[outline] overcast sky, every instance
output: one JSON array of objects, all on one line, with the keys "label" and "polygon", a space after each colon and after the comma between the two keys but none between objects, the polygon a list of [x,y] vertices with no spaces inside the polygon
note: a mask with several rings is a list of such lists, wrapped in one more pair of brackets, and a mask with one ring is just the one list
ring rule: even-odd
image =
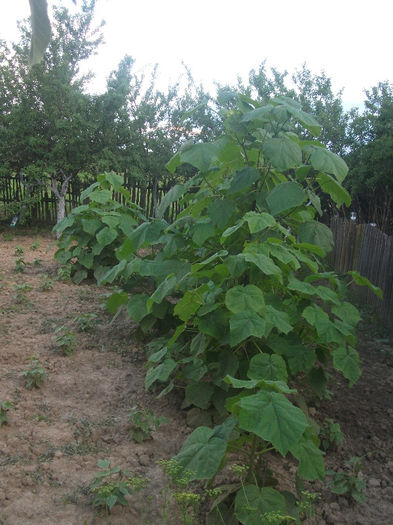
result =
[{"label": "overcast sky", "polygon": [[[103,91],[106,78],[125,54],[130,54],[136,61],[136,70],[158,63],[162,87],[177,79],[182,70],[181,61],[188,65],[196,80],[213,90],[214,81],[234,83],[238,75],[246,78],[249,71],[267,58],[267,65],[292,72],[304,63],[316,74],[323,70],[332,79],[334,89],[344,88],[343,100],[346,106],[358,104],[364,99],[363,91],[384,80],[393,81],[393,62],[391,58],[393,47],[393,3],[389,0],[328,0],[124,0],[97,0],[96,21],[105,20],[104,34],[106,43],[100,48],[99,55],[90,60],[89,66],[96,75],[92,91]],[[17,37],[16,21],[29,15],[29,0],[2,0],[2,11],[0,21],[0,37],[13,40]],[[63,4],[72,8],[72,0],[62,0]],[[49,0],[49,7],[56,2]]]}]

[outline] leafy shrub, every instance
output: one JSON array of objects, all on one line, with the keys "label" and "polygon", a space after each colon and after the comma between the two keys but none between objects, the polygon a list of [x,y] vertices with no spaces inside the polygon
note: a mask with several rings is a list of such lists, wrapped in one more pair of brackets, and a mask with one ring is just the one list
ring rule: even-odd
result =
[{"label": "leafy shrub", "polygon": [[8,423],[10,420],[8,413],[9,411],[14,409],[14,405],[9,401],[3,401],[5,402],[0,402],[0,427],[4,424]]},{"label": "leafy shrub", "polygon": [[55,331],[56,336],[55,341],[56,347],[56,351],[60,352],[68,356],[72,354],[75,348],[76,341],[75,340],[75,334],[66,326],[59,326]]},{"label": "leafy shrub", "polygon": [[360,457],[352,457],[351,459],[345,462],[349,470],[336,472],[332,470],[327,471],[327,475],[333,478],[328,482],[328,486],[333,493],[346,496],[362,503],[365,503],[365,493],[364,493],[366,485],[364,480],[360,479],[359,474],[362,468],[362,461]]},{"label": "leafy shrub", "polygon": [[[146,388],[161,388],[160,397],[179,385],[185,389],[184,407],[215,410],[218,423],[214,428],[198,427],[187,439],[175,460],[192,473],[195,480],[213,480],[225,463],[228,452],[235,450],[246,457],[247,470],[245,482],[241,489],[236,484],[227,494],[236,517],[242,523],[268,523],[267,515],[293,516],[299,522],[299,510],[276,488],[273,476],[268,483],[262,467],[264,454],[273,450],[285,457],[289,452],[298,462],[298,477],[311,480],[324,478],[324,464],[319,438],[304,408],[305,400],[299,391],[323,398],[328,394],[327,366],[332,366],[353,385],[360,375],[359,358],[355,348],[355,327],[360,319],[357,309],[345,299],[345,285],[334,272],[327,270],[324,259],[334,246],[331,230],[316,219],[323,214],[320,195],[328,194],[338,207],[351,200],[342,183],[348,171],[345,162],[310,136],[320,132],[319,124],[295,102],[279,96],[265,105],[240,95],[234,107],[223,115],[225,135],[214,142],[186,145],[167,165],[172,172],[181,164],[191,164],[199,172],[187,182],[175,185],[163,199],[158,209],[158,217],[122,233],[116,253],[118,263],[99,279],[100,283],[120,283],[123,290],[112,295],[106,303],[112,313],[122,306],[146,333],[159,329],[159,336],[148,347],[149,367],[145,381]],[[166,208],[178,199],[183,210],[172,225],[164,219]],[[371,287],[367,279],[357,280]],[[157,247],[147,254],[146,247]]]},{"label": "leafy shrub", "polygon": [[136,441],[137,443],[141,443],[146,440],[152,439],[152,431],[157,429],[163,424],[167,424],[169,421],[165,416],[155,416],[151,410],[141,410],[134,406],[128,414],[128,422],[131,423],[132,427],[130,431],[130,439]]},{"label": "leafy shrub", "polygon": [[103,460],[98,460],[97,465],[102,469],[95,476],[89,488],[91,493],[94,495],[93,505],[97,507],[103,507],[106,511],[108,515],[116,504],[126,506],[128,503],[125,497],[144,488],[149,479],[133,476],[131,472],[123,470],[119,467],[111,467],[109,461]]},{"label": "leafy shrub", "polygon": [[339,423],[335,422],[333,419],[327,418],[321,428],[320,435],[321,445],[322,449],[326,451],[330,448],[337,448],[337,446],[342,445],[344,441],[344,437],[341,430]]},{"label": "leafy shrub", "polygon": [[96,325],[98,321],[98,317],[97,314],[91,313],[85,313],[75,317],[74,322],[80,331],[85,332],[91,331]]},{"label": "leafy shrub", "polygon": [[30,365],[28,369],[24,370],[21,375],[25,378],[25,384],[26,388],[30,390],[34,388],[40,388],[44,382],[46,378],[46,373],[42,366],[38,358],[34,357],[30,357],[32,358],[27,358],[27,361],[30,361]]},{"label": "leafy shrub", "polygon": [[[56,225],[54,230],[61,235],[55,258],[63,265],[72,264],[73,281],[79,283],[88,277],[93,275],[98,278],[116,263],[115,250],[122,242],[126,236],[143,217],[136,205],[131,202],[131,193],[122,186],[123,178],[113,173],[106,173],[98,176],[98,181],[81,193],[81,201],[89,200],[89,202],[73,209],[71,213]],[[124,204],[112,199],[114,192],[121,196]]]}]

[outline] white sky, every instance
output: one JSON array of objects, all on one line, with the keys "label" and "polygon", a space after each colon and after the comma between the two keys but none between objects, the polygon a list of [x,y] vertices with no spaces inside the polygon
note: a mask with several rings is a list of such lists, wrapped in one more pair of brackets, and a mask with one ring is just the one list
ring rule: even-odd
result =
[{"label": "white sky", "polygon": [[[103,91],[106,78],[125,54],[130,54],[136,61],[136,70],[158,63],[161,75],[160,88],[176,80],[183,70],[182,61],[190,68],[195,79],[212,90],[214,81],[234,83],[238,75],[247,78],[248,72],[267,58],[267,67],[274,66],[280,71],[287,70],[291,73],[305,62],[313,73],[324,71],[333,81],[334,89],[344,88],[343,100],[347,107],[364,101],[363,91],[385,80],[393,81],[393,3],[388,0],[169,0],[97,0],[96,21],[105,20],[104,34],[106,43],[101,46],[98,56],[90,60],[89,67],[96,75],[92,91]],[[0,38],[15,39],[17,35],[16,21],[29,15],[29,0],[0,0],[2,7],[0,22]],[[72,0],[62,0],[63,4],[73,9]],[[56,2],[48,0],[49,6]]]}]

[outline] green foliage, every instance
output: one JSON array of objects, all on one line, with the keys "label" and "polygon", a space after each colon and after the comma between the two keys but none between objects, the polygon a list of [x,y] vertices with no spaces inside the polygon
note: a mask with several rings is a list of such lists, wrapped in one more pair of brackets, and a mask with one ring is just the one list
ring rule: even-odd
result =
[{"label": "green foliage", "polygon": [[32,290],[32,285],[28,283],[21,283],[23,284],[18,284],[14,285],[13,290],[14,288],[14,299],[17,304],[28,303],[29,301],[28,297],[27,297],[26,293]]},{"label": "green foliage", "polygon": [[67,282],[71,281],[72,265],[70,264],[66,264],[60,266],[57,271],[57,279],[60,281]]},{"label": "green foliage", "polygon": [[97,464],[101,470],[95,475],[93,480],[89,487],[90,492],[94,495],[93,506],[104,508],[108,515],[116,504],[124,506],[128,505],[126,498],[129,495],[139,491],[144,488],[149,480],[145,478],[133,476],[131,472],[123,470],[119,467],[111,467],[109,461],[105,460],[98,460]]},{"label": "green foliage", "polygon": [[[235,514],[242,523],[266,521],[271,512],[279,516],[292,516],[294,511],[285,496],[272,486],[263,483],[262,456],[272,449],[284,456],[291,454],[298,462],[298,476],[308,480],[324,479],[324,464],[318,436],[307,415],[299,389],[321,397],[328,396],[326,366],[332,366],[353,384],[360,375],[359,359],[355,349],[355,328],[359,318],[356,308],[344,301],[345,288],[336,274],[326,269],[324,259],[334,244],[328,227],[316,220],[321,212],[320,199],[325,191],[338,193],[347,171],[345,163],[320,143],[302,138],[302,126],[310,136],[319,131],[316,121],[302,110],[298,102],[278,96],[263,104],[241,94],[233,99],[231,109],[222,112],[225,134],[213,142],[188,145],[177,153],[167,167],[174,172],[182,164],[192,165],[198,171],[193,177],[171,190],[160,204],[158,217],[120,234],[116,254],[117,264],[101,275],[100,284],[118,282],[122,286],[106,302],[112,314],[122,306],[138,324],[143,332],[161,334],[148,346],[148,368],[144,386],[161,391],[160,397],[178,386],[185,389],[184,406],[214,411],[218,423],[214,428],[198,427],[189,436],[175,459],[184,468],[192,472],[192,480],[212,480],[224,465],[231,449],[245,455],[247,467],[246,483],[235,495]],[[171,225],[164,219],[166,208],[177,199],[183,209]],[[256,514],[250,519],[245,508],[250,497],[255,503]],[[325,175],[334,179],[334,186],[325,185]]]},{"label": "green foliage", "polygon": [[97,324],[98,320],[98,318],[97,314],[91,313],[85,313],[75,317],[73,321],[81,332],[88,332],[92,330]]},{"label": "green foliage", "polygon": [[161,416],[155,416],[151,410],[141,410],[136,407],[133,407],[128,414],[128,422],[132,424],[129,436],[131,440],[141,443],[146,440],[152,439],[152,431],[157,430],[162,424],[166,424],[169,422],[168,418]]},{"label": "green foliage", "polygon": [[16,256],[20,256],[24,254],[24,250],[22,246],[16,246],[15,248],[14,255]]},{"label": "green foliage", "polygon": [[67,356],[71,355],[74,352],[76,344],[75,335],[67,326],[61,326],[55,329],[55,334],[57,334],[55,338],[55,350],[62,353]]},{"label": "green foliage", "polygon": [[35,251],[39,249],[39,243],[38,241],[34,241],[30,246],[30,249],[33,251]]},{"label": "green foliage", "polygon": [[53,280],[46,274],[43,274],[41,277],[39,287],[40,291],[45,291],[52,290],[54,286]]},{"label": "green foliage", "polygon": [[16,259],[14,268],[13,269],[14,272],[17,273],[24,273],[27,264],[24,260],[24,257],[22,256],[17,259]]},{"label": "green foliage", "polygon": [[335,422],[333,419],[327,418],[321,428],[320,435],[319,435],[321,442],[321,448],[326,451],[331,448],[336,448],[344,443],[344,437],[341,430],[339,423]]},{"label": "green foliage", "polygon": [[10,420],[8,413],[9,411],[14,409],[14,405],[9,401],[2,401],[4,402],[0,402],[0,428],[3,424],[7,424]]},{"label": "green foliage", "polygon": [[[132,231],[142,218],[138,207],[131,202],[131,195],[123,186],[123,178],[113,173],[107,173],[98,176],[97,182],[92,185],[81,194],[81,201],[89,200],[89,203],[73,209],[71,213],[55,226],[55,231],[61,235],[59,244],[55,257],[63,266],[70,267],[74,282],[79,283],[93,274],[98,279],[116,263],[115,251]],[[112,199],[112,192],[119,193],[124,201],[124,205]]]},{"label": "green foliage", "polygon": [[365,480],[360,479],[359,474],[362,468],[362,459],[359,457],[352,457],[351,459],[345,462],[348,470],[336,472],[332,470],[327,471],[327,475],[333,478],[328,482],[328,486],[333,493],[346,496],[362,503],[365,503],[365,495],[364,491],[366,486]]},{"label": "green foliage", "polygon": [[20,374],[24,377],[25,381],[25,387],[30,390],[34,388],[40,388],[44,382],[47,375],[38,358],[34,357],[30,357],[25,360],[30,362],[30,366]]}]

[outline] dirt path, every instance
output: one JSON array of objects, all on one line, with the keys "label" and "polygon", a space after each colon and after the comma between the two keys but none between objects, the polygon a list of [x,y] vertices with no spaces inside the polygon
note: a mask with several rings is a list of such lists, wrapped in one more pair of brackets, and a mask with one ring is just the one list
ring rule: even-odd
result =
[{"label": "dirt path", "polygon": [[[111,464],[151,479],[147,489],[135,496],[128,507],[115,506],[109,519],[112,525],[161,525],[161,492],[166,482],[157,461],[175,454],[191,429],[187,426],[184,414],[180,412],[176,396],[158,400],[143,389],[144,363],[141,345],[135,342],[135,328],[128,320],[118,318],[113,324],[102,306],[104,291],[93,285],[76,286],[56,280],[57,265],[53,261],[54,246],[50,237],[28,235],[6,240],[0,234],[0,402],[9,401],[15,406],[9,412],[10,422],[0,427],[0,525],[88,525],[109,523],[104,514],[93,508],[89,485],[98,470],[97,459],[109,460]],[[334,387],[334,402],[321,405],[322,414],[340,421],[346,440],[345,445],[336,452],[327,454],[327,466],[341,469],[345,460],[355,455],[364,457],[363,476],[367,485],[367,504],[352,504],[315,484],[314,488],[322,493],[322,502],[317,507],[316,524],[388,525],[393,522],[393,402],[393,352],[387,344],[367,341],[368,333],[363,333],[360,347],[364,373],[359,383],[349,391],[346,382],[339,380]],[[171,422],[152,434],[154,439],[140,444],[130,441],[127,415],[133,406],[166,416]],[[48,377],[40,389],[27,390],[21,373],[30,365],[25,359],[37,356]],[[65,325],[76,336],[76,349],[69,357],[55,351],[55,329]],[[73,319],[88,312],[96,323],[90,331],[82,332]],[[15,272],[15,264],[21,256],[24,272]]]}]

